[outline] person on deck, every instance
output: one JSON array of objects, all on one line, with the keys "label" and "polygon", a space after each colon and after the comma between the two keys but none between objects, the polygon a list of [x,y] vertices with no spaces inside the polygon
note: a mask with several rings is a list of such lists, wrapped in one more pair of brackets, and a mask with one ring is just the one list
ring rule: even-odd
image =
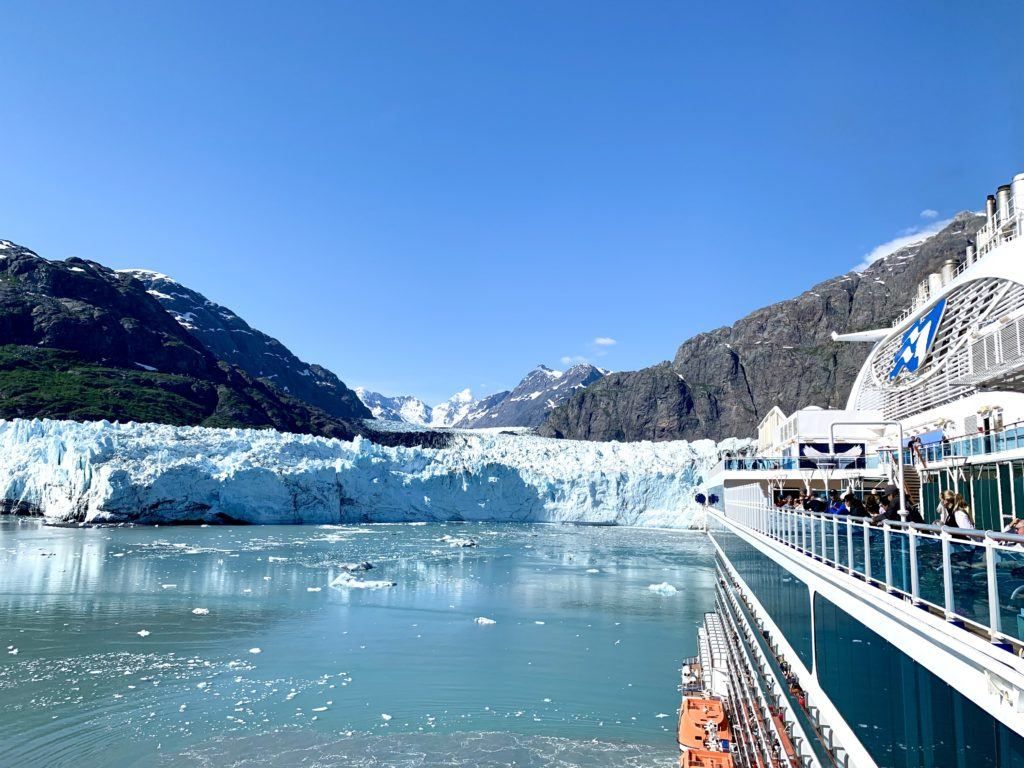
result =
[{"label": "person on deck", "polygon": [[829,491],[828,513],[832,514],[847,514],[843,501],[838,490],[833,489]]},{"label": "person on deck", "polygon": [[937,516],[936,524],[947,527],[974,529],[975,524],[969,508],[963,496],[951,490],[946,490],[941,494],[940,503],[937,509]]},{"label": "person on deck", "polygon": [[[899,488],[893,484],[889,484],[884,488],[883,497],[885,504],[885,509],[871,519],[872,524],[880,524],[883,520],[901,521],[900,511],[901,507]],[[914,506],[908,502],[906,512],[906,522],[917,523],[924,523],[923,519]]]},{"label": "person on deck", "polygon": [[843,514],[853,517],[866,517],[868,514],[864,503],[852,493],[847,493],[843,499],[843,505],[844,509]]}]

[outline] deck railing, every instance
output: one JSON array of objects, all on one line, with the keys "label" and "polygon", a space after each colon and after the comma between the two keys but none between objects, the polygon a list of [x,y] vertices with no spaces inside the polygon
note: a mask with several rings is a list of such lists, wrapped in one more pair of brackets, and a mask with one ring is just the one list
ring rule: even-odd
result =
[{"label": "deck railing", "polygon": [[729,503],[725,509],[724,517],[803,553],[824,564],[907,599],[944,617],[948,622],[969,628],[988,637],[992,643],[1014,650],[1024,649],[1024,535],[887,521],[882,525],[871,525],[868,519],[809,512],[781,510],[767,506]]}]

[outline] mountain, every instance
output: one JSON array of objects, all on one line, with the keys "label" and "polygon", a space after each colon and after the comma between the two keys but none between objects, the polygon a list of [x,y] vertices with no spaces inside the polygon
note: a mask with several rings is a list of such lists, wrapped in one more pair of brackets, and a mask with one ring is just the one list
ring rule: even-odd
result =
[{"label": "mountain", "polygon": [[792,299],[754,311],[732,325],[697,335],[681,344],[672,361],[637,371],[609,375],[577,393],[550,414],[539,433],[550,436],[591,440],[667,440],[751,435],[766,413],[777,404],[787,413],[812,404],[834,409],[844,406],[855,377],[871,349],[869,344],[842,343],[831,340],[831,332],[850,332],[889,326],[915,296],[918,283],[949,259],[961,260],[967,243],[985,220],[976,214],[961,213],[941,232],[899,250],[865,268],[823,282]]},{"label": "mountain", "polygon": [[[369,432],[360,421],[339,418],[295,398],[216,355],[162,307],[143,284],[129,274],[120,274],[98,263],[75,258],[49,262],[27,248],[0,240],[0,418],[62,418],[80,420],[111,420],[222,427],[254,427],[348,439]],[[404,442],[405,436],[384,437],[392,443]]]},{"label": "mountain", "polygon": [[235,313],[165,275],[143,269],[119,270],[143,284],[150,295],[184,328],[220,360],[239,367],[250,375],[272,385],[283,392],[338,418],[350,420],[370,418],[371,414],[354,391],[350,390],[334,373],[318,365],[304,363],[279,341],[253,328]]},{"label": "mountain", "polygon": [[550,411],[566,401],[577,391],[601,379],[608,373],[590,364],[579,364],[564,371],[555,371],[541,364],[527,374],[511,392],[502,397],[494,396],[476,404],[455,426],[462,428],[501,427],[537,427],[544,422]]},{"label": "mountain", "polygon": [[418,398],[407,396],[390,397],[361,388],[354,390],[376,418],[430,427],[453,427],[463,429],[495,427],[536,427],[542,423],[550,410],[565,402],[573,393],[603,377],[607,372],[588,364],[580,364],[562,372],[540,365],[528,373],[513,390],[495,393],[477,401],[468,388],[460,391],[444,402],[431,408]]},{"label": "mountain", "polygon": [[402,396],[390,397],[367,390],[362,387],[356,387],[355,393],[376,419],[400,422],[423,426],[429,425],[431,421],[431,408],[417,398],[410,396]]}]

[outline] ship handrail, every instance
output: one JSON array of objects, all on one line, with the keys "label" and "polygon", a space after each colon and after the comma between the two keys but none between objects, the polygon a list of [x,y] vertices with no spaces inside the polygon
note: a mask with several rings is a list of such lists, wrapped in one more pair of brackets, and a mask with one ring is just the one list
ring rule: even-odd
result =
[{"label": "ship handrail", "polygon": [[723,515],[733,522],[808,555],[822,563],[944,617],[947,622],[986,637],[992,644],[1013,652],[1024,652],[1024,536],[1007,532],[959,528],[891,520],[875,525],[867,518],[778,508],[765,504],[748,502],[727,502]]},{"label": "ship handrail", "polygon": [[[1005,217],[995,219],[989,224],[988,222],[976,231],[975,236],[979,240],[981,235],[989,236],[986,244],[977,251],[972,261],[963,261],[954,269],[953,274],[954,279],[978,262],[998,246],[1024,234],[1024,205],[1018,206],[1014,205],[1011,198],[1012,213]],[[915,297],[907,308],[893,320],[891,327],[896,328],[919,309],[927,304],[936,297],[930,291],[926,291],[923,296]]]}]

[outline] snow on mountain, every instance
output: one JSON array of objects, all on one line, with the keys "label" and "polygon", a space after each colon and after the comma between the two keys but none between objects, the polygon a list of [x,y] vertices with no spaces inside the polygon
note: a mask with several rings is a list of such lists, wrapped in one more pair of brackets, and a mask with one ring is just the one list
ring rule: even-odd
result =
[{"label": "snow on mountain", "polygon": [[410,396],[390,397],[358,387],[355,392],[376,418],[398,421],[429,427],[454,427],[465,429],[504,427],[535,427],[543,423],[549,411],[565,402],[574,392],[602,378],[609,372],[587,364],[581,364],[564,371],[553,370],[541,364],[525,376],[513,390],[495,393],[480,400],[475,400],[469,388],[455,394],[447,401],[431,408],[417,398]]},{"label": "snow on mountain", "polygon": [[657,526],[686,526],[698,510],[693,495],[722,450],[736,450],[750,441],[709,441],[618,444],[566,441],[491,432],[455,432],[450,446],[438,449],[379,446],[359,437],[350,442],[263,430],[229,430],[130,423],[0,420],[0,510],[43,513],[50,521],[151,523],[193,521],[281,524],[448,520],[564,522]]},{"label": "snow on mountain", "polygon": [[435,406],[431,412],[431,420],[429,426],[438,427],[451,427],[463,420],[476,403],[470,389],[466,388],[455,394],[445,402]]},{"label": "snow on mountain", "polygon": [[455,425],[461,428],[502,427],[536,427],[543,423],[550,411],[565,402],[575,392],[604,377],[608,372],[588,364],[579,364],[564,371],[557,371],[541,365],[532,370],[507,396],[487,405],[480,403],[462,420]]},{"label": "snow on mountain", "polygon": [[359,398],[332,372],[318,365],[303,362],[278,340],[250,326],[245,320],[229,309],[210,300],[206,296],[179,283],[166,275],[142,269],[125,269],[117,272],[129,275],[142,283],[148,293],[185,329],[196,338],[218,359],[237,366],[251,375],[272,385],[281,391],[339,418],[360,419],[370,416]]},{"label": "snow on mountain", "polygon": [[423,426],[430,424],[432,409],[421,400],[411,396],[404,396],[388,397],[361,387],[356,387],[355,392],[362,402],[368,407],[375,418],[384,420],[408,423]]}]

